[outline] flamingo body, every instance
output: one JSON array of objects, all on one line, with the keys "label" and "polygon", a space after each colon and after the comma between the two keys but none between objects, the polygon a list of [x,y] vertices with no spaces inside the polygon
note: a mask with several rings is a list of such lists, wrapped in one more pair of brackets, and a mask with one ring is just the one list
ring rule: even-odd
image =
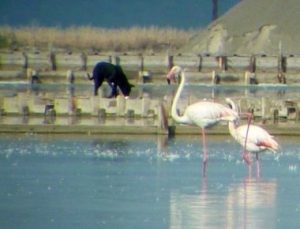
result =
[{"label": "flamingo body", "polygon": [[[275,152],[277,151],[279,146],[277,142],[275,141],[273,136],[270,135],[267,131],[260,127],[255,125],[250,125],[249,127],[246,145],[245,146],[247,151],[252,153],[261,152],[268,150]],[[247,125],[243,125],[238,127],[234,127],[234,124],[230,124],[228,125],[233,125],[229,127],[231,135],[232,135],[234,139],[242,145],[244,145],[248,126]]]},{"label": "flamingo body", "polygon": [[201,101],[190,105],[187,107],[182,118],[186,118],[186,121],[181,123],[199,126],[199,127],[204,128],[209,128],[214,126],[220,122],[223,121],[233,121],[236,117],[236,113],[234,112],[230,109],[218,103],[206,101]]},{"label": "flamingo body", "polygon": [[206,147],[205,130],[207,128],[209,128],[217,124],[222,121],[234,121],[238,119],[238,115],[236,111],[233,110],[228,107],[218,103],[206,101],[200,101],[192,104],[187,107],[182,116],[178,115],[177,108],[177,104],[185,83],[185,75],[183,70],[178,66],[174,66],[170,71],[167,76],[168,78],[173,79],[180,76],[181,78],[180,83],[174,98],[171,109],[171,115],[174,120],[179,123],[198,126],[202,128],[203,153],[203,175],[205,176],[207,157]]},{"label": "flamingo body", "polygon": [[[268,150],[273,151],[271,152],[276,153],[279,148],[279,145],[272,135],[269,134],[266,130],[261,127],[254,125],[250,124],[251,118],[247,125],[237,126],[236,121],[228,122],[229,130],[230,133],[235,140],[243,146],[243,158],[249,166],[249,176],[251,176],[251,170],[250,161],[248,157],[247,152],[254,153],[256,154],[257,168],[257,176],[260,177],[260,168],[259,153]],[[235,103],[230,99],[226,99],[226,100],[232,108],[233,110],[237,111]]]}]

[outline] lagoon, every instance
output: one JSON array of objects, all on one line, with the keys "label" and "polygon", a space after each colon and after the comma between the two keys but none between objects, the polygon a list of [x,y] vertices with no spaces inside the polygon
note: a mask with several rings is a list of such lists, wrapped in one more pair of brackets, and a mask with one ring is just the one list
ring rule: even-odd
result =
[{"label": "lagoon", "polygon": [[241,147],[228,136],[208,136],[208,154],[207,177],[202,177],[202,146],[199,136],[178,136],[171,138],[164,136],[127,136],[117,135],[100,136],[78,135],[26,135],[0,135],[0,156],[0,228],[148,228],[300,228],[300,200],[299,196],[300,184],[300,147],[299,138],[276,136],[281,145],[281,150],[278,154],[267,153],[261,156],[261,176],[257,178],[254,168],[251,178],[241,158]]}]

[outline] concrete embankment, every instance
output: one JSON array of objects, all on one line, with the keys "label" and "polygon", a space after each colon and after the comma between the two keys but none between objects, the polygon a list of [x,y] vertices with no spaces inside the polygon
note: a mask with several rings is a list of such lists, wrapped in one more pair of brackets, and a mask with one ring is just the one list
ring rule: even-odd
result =
[{"label": "concrete embankment", "polygon": [[[110,134],[119,135],[125,134],[132,135],[148,135],[152,134],[173,136],[174,135],[201,135],[201,130],[199,127],[182,125],[169,122],[169,126],[164,128],[158,125],[157,119],[142,119],[114,118],[103,121],[96,118],[59,117],[53,123],[49,122],[48,118],[42,117],[30,117],[25,120],[24,117],[4,117],[0,117],[0,133],[4,134],[9,133],[49,134],[77,134],[100,135],[106,135]],[[256,124],[261,126],[273,135],[290,136],[300,136],[300,127],[299,123],[292,122],[268,123],[257,123]],[[222,124],[207,130],[207,135],[229,135],[227,124]]]}]

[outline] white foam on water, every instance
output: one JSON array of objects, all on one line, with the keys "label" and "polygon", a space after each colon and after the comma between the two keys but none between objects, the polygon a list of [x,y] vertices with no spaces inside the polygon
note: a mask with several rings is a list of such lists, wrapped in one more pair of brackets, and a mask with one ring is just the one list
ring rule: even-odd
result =
[{"label": "white foam on water", "polygon": [[290,164],[288,167],[288,170],[291,172],[296,172],[298,168],[298,166],[294,164]]}]

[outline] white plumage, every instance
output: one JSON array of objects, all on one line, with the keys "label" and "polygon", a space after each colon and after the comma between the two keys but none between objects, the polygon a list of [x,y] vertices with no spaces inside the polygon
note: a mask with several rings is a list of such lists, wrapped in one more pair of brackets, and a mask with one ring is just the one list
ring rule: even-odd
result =
[{"label": "white plumage", "polygon": [[177,112],[177,104],[185,83],[185,74],[183,70],[178,66],[174,66],[170,71],[167,76],[167,78],[172,79],[177,78],[175,77],[180,77],[180,84],[175,95],[172,105],[171,112],[172,117],[175,121],[179,123],[198,126],[202,128],[203,152],[203,170],[205,176],[205,170],[207,158],[206,146],[205,133],[205,129],[213,126],[217,124],[222,121],[233,121],[238,119],[238,115],[236,111],[233,110],[228,107],[218,103],[206,101],[200,101],[195,103],[188,106],[182,116],[179,116]]}]

